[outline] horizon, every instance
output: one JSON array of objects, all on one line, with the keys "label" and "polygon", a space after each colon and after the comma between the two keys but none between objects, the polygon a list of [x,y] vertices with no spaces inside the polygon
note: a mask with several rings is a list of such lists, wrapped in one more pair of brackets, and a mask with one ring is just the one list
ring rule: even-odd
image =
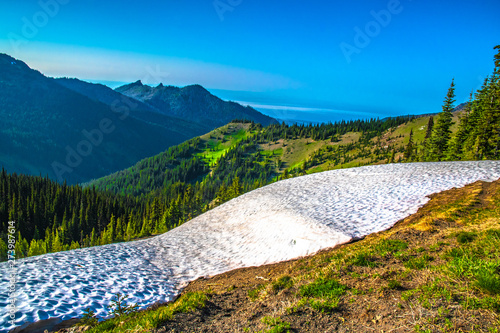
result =
[{"label": "horizon", "polygon": [[91,1],[90,5],[64,0],[43,0],[26,3],[7,1],[0,4],[2,11],[0,50],[26,63],[49,77],[74,77],[88,82],[105,84],[111,88],[140,80],[145,84],[155,86],[159,84],[178,86],[199,84],[221,99],[246,103],[263,113],[309,121],[320,116],[332,121],[440,112],[443,99],[453,77],[456,85],[456,105],[466,101],[471,91],[479,88],[492,69],[493,47],[499,43],[500,24],[496,18],[500,5],[497,1],[465,2],[458,5],[448,1],[430,5],[410,0],[331,4],[325,1],[306,6],[296,1],[283,5],[258,2],[216,0],[193,6],[194,2],[155,1],[148,7],[125,3]]}]

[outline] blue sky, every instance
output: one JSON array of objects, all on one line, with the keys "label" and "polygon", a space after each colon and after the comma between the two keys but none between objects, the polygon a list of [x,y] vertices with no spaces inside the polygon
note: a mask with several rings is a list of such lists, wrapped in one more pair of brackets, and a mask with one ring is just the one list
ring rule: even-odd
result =
[{"label": "blue sky", "polygon": [[149,0],[140,5],[138,1],[75,0],[1,0],[0,5],[0,51],[21,59],[48,76],[65,76],[106,83],[112,86],[140,79],[149,84],[161,83],[174,85],[201,84],[221,97],[258,106],[262,110],[278,110],[285,115],[299,112],[304,118],[313,113],[331,113],[344,118],[426,113],[439,111],[451,79],[455,78],[458,102],[466,101],[471,90],[480,87],[483,78],[493,70],[493,46],[500,44],[500,4],[499,0],[483,1],[426,1],[416,0],[366,1],[304,1],[292,0],[271,2],[258,0]]}]

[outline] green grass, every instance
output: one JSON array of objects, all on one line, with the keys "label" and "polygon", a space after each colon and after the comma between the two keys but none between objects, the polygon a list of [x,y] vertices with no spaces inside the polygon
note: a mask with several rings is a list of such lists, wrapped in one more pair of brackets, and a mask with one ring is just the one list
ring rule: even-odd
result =
[{"label": "green grass", "polygon": [[163,306],[156,309],[137,312],[113,318],[105,321],[99,324],[87,332],[90,333],[97,333],[104,332],[108,333],[119,332],[133,332],[149,330],[157,327],[166,321],[172,319],[175,314],[180,313],[190,312],[204,307],[208,298],[203,292],[191,292],[182,296],[175,302],[166,306]]},{"label": "green grass", "polygon": [[375,262],[376,258],[372,255],[366,252],[360,252],[355,255],[352,260],[352,264],[356,266],[369,267],[373,268],[377,266],[377,263]]},{"label": "green grass", "polygon": [[400,289],[402,287],[401,282],[400,282],[396,280],[392,279],[391,281],[390,279],[387,285],[388,289]]},{"label": "green grass", "polygon": [[309,306],[313,309],[319,312],[324,313],[328,313],[332,312],[338,308],[340,300],[338,297],[334,297],[336,298],[320,299],[310,299],[308,302]]},{"label": "green grass", "polygon": [[276,293],[282,290],[290,288],[293,286],[293,282],[291,277],[287,275],[288,276],[283,276],[281,277],[276,281],[271,284],[272,288],[272,290]]},{"label": "green grass", "polygon": [[419,257],[411,258],[403,264],[405,268],[411,269],[415,269],[419,270],[428,267],[430,261],[434,260],[434,258],[428,254],[424,254],[424,255]]},{"label": "green grass", "polygon": [[477,236],[478,235],[474,232],[470,232],[462,231],[456,235],[457,241],[458,243],[463,244],[469,243],[473,241]]},{"label": "green grass", "polygon": [[249,290],[247,294],[251,301],[254,301],[258,299],[264,288],[265,290],[265,285],[256,285],[258,286],[254,288]]},{"label": "green grass", "polygon": [[329,313],[339,308],[340,297],[346,293],[347,287],[341,284],[335,279],[321,277],[308,284],[301,286],[298,292],[298,296],[302,297],[296,305],[288,309],[288,313],[293,313],[303,306],[307,306],[316,311],[323,313]]},{"label": "green grass", "polygon": [[221,157],[241,141],[254,134],[254,133],[247,130],[245,125],[239,124],[229,124],[202,136],[198,147],[201,151],[196,155],[203,158],[208,162],[210,166],[214,166]]},{"label": "green grass", "polygon": [[270,316],[266,316],[261,319],[262,323],[270,327],[270,329],[263,331],[260,332],[263,333],[280,333],[289,332],[290,327],[292,326],[288,323],[283,321],[279,318],[275,318]]},{"label": "green grass", "polygon": [[381,256],[384,256],[389,253],[393,253],[398,252],[404,250],[408,248],[408,243],[404,241],[398,240],[384,239],[374,246],[375,251]]},{"label": "green grass", "polygon": [[335,279],[323,278],[319,278],[311,283],[300,287],[299,291],[299,295],[303,297],[314,298],[324,298],[326,297],[331,298],[340,296],[344,294],[347,288],[347,287],[341,284]]}]

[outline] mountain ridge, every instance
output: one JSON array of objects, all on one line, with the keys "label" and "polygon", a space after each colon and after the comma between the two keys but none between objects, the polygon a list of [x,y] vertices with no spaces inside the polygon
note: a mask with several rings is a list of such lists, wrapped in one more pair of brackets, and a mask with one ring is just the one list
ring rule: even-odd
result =
[{"label": "mountain ridge", "polygon": [[[24,62],[5,54],[0,54],[0,165],[10,172],[38,175],[46,175],[60,182],[66,181],[71,184],[87,181],[125,168],[148,156],[152,156],[172,146],[209,131],[216,127],[208,122],[198,122],[171,116],[158,111],[151,106],[121,94],[103,85],[93,84],[76,79],[58,78],[50,78],[31,68]],[[216,111],[225,104],[221,104],[212,109]],[[241,117],[241,113],[235,113],[234,118]]]},{"label": "mountain ridge", "polygon": [[275,119],[264,115],[249,106],[243,106],[237,103],[230,101],[224,101],[211,93],[199,84],[195,84],[182,87],[177,87],[169,85],[165,86],[161,83],[155,87],[144,85],[139,79],[138,81],[118,87],[114,90],[124,95],[135,99],[146,104],[160,112],[174,117],[186,119],[202,124],[209,124],[214,128],[219,127],[228,123],[234,119],[247,119],[260,123],[265,126],[274,123],[278,123]]}]

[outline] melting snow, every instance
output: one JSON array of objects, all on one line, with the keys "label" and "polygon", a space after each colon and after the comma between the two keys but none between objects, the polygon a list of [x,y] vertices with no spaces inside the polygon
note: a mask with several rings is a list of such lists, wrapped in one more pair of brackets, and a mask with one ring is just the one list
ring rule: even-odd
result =
[{"label": "melting snow", "polygon": [[[120,292],[129,296],[128,301],[137,303],[143,308],[156,302],[172,300],[187,283],[201,276],[209,276],[238,268],[277,262],[311,254],[323,249],[390,228],[399,220],[412,214],[428,200],[428,195],[481,180],[492,181],[500,178],[500,161],[481,161],[477,162],[453,162],[380,165],[330,171],[278,182],[243,195],[200,216],[167,233],[150,239],[57,253],[17,260],[17,325],[53,317],[71,318],[81,316],[84,309],[90,306],[101,318],[107,314],[106,307],[115,293]],[[9,329],[7,308],[10,269],[7,263],[1,263],[0,306],[4,310],[0,315],[4,330]]]}]

